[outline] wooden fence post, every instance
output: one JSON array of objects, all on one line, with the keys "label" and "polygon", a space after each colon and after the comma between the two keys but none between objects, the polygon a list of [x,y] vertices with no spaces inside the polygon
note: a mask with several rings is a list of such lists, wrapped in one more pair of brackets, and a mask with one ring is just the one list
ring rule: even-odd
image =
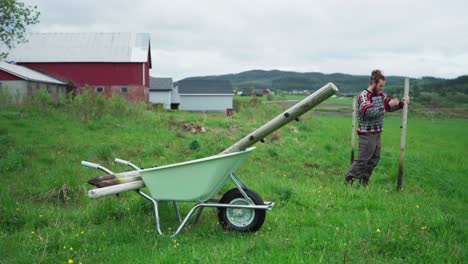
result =
[{"label": "wooden fence post", "polygon": [[409,97],[409,78],[405,78],[404,92],[403,103],[404,101],[402,120],[401,131],[400,152],[399,167],[398,172],[397,187],[397,191],[401,192],[402,188],[403,168],[405,149],[407,122],[408,103]]},{"label": "wooden fence post", "polygon": [[352,116],[352,120],[351,139],[351,164],[353,163],[355,154],[355,137],[356,131],[355,126],[356,122],[357,106],[357,98],[358,97],[354,96],[352,102],[352,110],[353,108]]}]

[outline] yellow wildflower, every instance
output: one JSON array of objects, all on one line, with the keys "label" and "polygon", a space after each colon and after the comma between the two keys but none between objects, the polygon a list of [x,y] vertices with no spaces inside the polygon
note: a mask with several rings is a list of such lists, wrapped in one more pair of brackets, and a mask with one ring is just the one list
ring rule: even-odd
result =
[{"label": "yellow wildflower", "polygon": [[381,232],[380,228],[377,228],[376,232],[378,233],[382,233]]},{"label": "yellow wildflower", "polygon": [[68,262],[70,264],[74,263],[73,259],[69,259]]}]

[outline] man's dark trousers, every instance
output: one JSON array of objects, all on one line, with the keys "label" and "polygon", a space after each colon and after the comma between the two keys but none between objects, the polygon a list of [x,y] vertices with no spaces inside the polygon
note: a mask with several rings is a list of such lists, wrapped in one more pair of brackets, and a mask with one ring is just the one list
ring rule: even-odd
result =
[{"label": "man's dark trousers", "polygon": [[368,182],[373,170],[377,165],[380,159],[381,145],[381,133],[366,133],[362,134],[359,134],[359,150],[358,159],[354,160],[346,176],[346,182],[352,182],[352,180],[357,179],[364,185],[367,185]]}]

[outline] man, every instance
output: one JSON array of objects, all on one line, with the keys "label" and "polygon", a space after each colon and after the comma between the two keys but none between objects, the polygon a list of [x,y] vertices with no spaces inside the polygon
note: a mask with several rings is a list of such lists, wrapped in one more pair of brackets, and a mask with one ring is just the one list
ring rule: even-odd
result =
[{"label": "man", "polygon": [[345,177],[345,183],[351,185],[357,178],[362,186],[367,186],[373,170],[377,165],[380,159],[381,143],[381,133],[383,130],[383,119],[385,111],[392,112],[403,108],[403,103],[397,98],[392,99],[383,94],[383,90],[385,85],[385,78],[380,70],[374,70],[371,74],[369,87],[361,93],[358,98],[359,111],[358,112],[358,122],[359,124],[357,132],[359,136],[359,150],[358,159],[354,161]]}]

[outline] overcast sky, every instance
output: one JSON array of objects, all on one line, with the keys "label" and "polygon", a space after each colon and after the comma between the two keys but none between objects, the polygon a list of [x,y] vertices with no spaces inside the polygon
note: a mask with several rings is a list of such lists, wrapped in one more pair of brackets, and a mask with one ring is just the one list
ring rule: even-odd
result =
[{"label": "overcast sky", "polygon": [[337,72],[366,75],[374,68],[381,68],[386,75],[398,75],[415,77],[432,76],[451,78],[468,73],[468,1],[464,0],[393,0],[389,1],[369,0],[316,1],[276,0],[193,0],[189,1],[125,0],[100,1],[92,0],[66,1],[62,0],[24,0],[37,6],[41,12],[40,23],[30,29],[36,32],[148,32],[151,36],[152,67],[151,76],[172,77],[176,80],[192,76],[234,73],[255,69],[276,69],[306,72],[317,71],[328,73]]}]

